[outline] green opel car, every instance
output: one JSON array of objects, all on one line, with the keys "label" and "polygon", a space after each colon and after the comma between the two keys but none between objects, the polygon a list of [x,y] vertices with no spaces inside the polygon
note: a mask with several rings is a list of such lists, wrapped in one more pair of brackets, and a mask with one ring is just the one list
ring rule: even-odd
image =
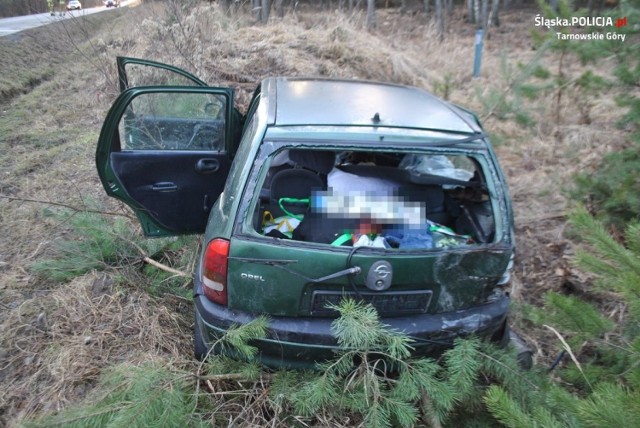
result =
[{"label": "green opel car", "polygon": [[98,173],[107,193],[133,208],[147,237],[204,233],[204,243],[193,282],[195,310],[194,345],[196,357],[202,358],[230,326],[246,324],[261,314],[269,316],[269,336],[256,342],[262,363],[274,367],[307,367],[333,356],[338,345],[329,328],[337,313],[334,307],[347,297],[373,304],[385,324],[412,337],[416,355],[435,355],[450,346],[456,337],[474,335],[501,342],[508,334],[509,283],[514,253],[513,214],[506,183],[491,145],[476,116],[421,89],[385,83],[313,78],[266,78],[257,86],[245,114],[234,108],[234,89],[213,87],[181,69],[150,61],[121,57],[117,59],[121,92],[109,111],[100,134],[96,157]]}]

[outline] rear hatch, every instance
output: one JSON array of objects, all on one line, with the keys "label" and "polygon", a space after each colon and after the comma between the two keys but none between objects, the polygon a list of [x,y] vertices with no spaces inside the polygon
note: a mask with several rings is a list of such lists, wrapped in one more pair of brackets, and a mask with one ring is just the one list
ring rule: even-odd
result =
[{"label": "rear hatch", "polygon": [[499,177],[489,153],[483,150],[433,149],[415,148],[405,151],[374,150],[354,147],[290,148],[283,146],[264,156],[265,162],[253,171],[229,251],[227,285],[229,309],[277,316],[334,317],[335,307],[345,296],[366,301],[375,306],[383,317],[455,311],[489,302],[502,292],[512,251],[506,194],[495,180]]}]

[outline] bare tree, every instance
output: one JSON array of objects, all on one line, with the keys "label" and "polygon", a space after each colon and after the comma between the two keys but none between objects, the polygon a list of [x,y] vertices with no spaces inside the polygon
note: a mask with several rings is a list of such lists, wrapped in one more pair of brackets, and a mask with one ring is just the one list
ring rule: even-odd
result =
[{"label": "bare tree", "polygon": [[438,38],[441,43],[444,39],[444,31],[445,27],[444,23],[443,0],[435,0],[436,25]]},{"label": "bare tree", "polygon": [[488,25],[488,14],[489,10],[488,6],[489,0],[481,0],[481,23],[477,26],[480,27],[486,32]]},{"label": "bare tree", "polygon": [[349,12],[354,12],[352,11],[356,8],[359,8],[361,5],[361,0],[349,0],[348,3],[348,8]]},{"label": "bare tree", "polygon": [[482,17],[481,2],[483,0],[474,0],[474,18],[473,23],[476,24],[476,28],[480,28],[481,26]]},{"label": "bare tree", "polygon": [[476,19],[475,10],[476,1],[474,0],[466,0],[467,8],[467,15],[468,13],[467,20],[468,22],[474,24],[476,23]]},{"label": "bare tree", "polygon": [[492,0],[492,3],[490,15],[490,24],[496,27],[500,26],[499,14],[499,10],[500,0]]},{"label": "bare tree", "polygon": [[[225,14],[229,14],[231,10],[231,1],[233,0],[220,0],[221,6]],[[213,0],[209,0],[210,4],[212,1]]]},{"label": "bare tree", "polygon": [[407,1],[405,0],[401,0],[400,11],[401,15],[402,14],[406,13],[407,9]]},{"label": "bare tree", "polygon": [[[499,16],[499,12],[500,0],[467,0],[467,6],[468,22],[475,24],[477,29],[483,28],[486,31],[489,25],[498,26],[500,25]],[[489,1],[491,1],[491,7],[489,12]]]},{"label": "bare tree", "polygon": [[279,18],[283,18],[284,16],[284,0],[275,0],[275,5],[276,13]]},{"label": "bare tree", "polygon": [[270,1],[268,0],[261,0],[260,9],[260,19],[261,23],[265,24],[268,22],[270,9]]},{"label": "bare tree", "polygon": [[255,14],[255,17],[257,21],[261,21],[261,0],[252,0],[251,3],[251,12]]},{"label": "bare tree", "polygon": [[375,5],[375,0],[367,0],[367,27],[370,29],[375,29],[376,27]]}]

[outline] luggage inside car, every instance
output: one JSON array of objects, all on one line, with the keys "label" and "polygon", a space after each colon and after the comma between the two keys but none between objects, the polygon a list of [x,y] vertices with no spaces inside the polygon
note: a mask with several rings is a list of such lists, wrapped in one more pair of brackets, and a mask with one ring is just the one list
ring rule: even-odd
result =
[{"label": "luggage inside car", "polygon": [[479,167],[470,157],[456,156],[367,152],[292,149],[279,152],[275,157],[262,188],[256,229],[265,236],[339,246],[371,246],[383,248],[424,249],[488,243],[493,239],[494,229],[492,209]]}]

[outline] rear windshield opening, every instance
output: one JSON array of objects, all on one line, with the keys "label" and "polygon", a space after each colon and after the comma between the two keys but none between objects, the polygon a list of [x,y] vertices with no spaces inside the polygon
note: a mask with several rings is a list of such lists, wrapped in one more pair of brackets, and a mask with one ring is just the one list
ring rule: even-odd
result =
[{"label": "rear windshield opening", "polygon": [[254,214],[254,228],[260,234],[267,237],[327,244],[335,246],[366,246],[394,249],[427,249],[473,245],[492,242],[495,230],[493,213],[483,174],[478,163],[469,156],[415,153],[391,153],[360,151],[337,151],[292,149],[280,151],[270,158],[269,170],[260,191],[260,201]]}]

